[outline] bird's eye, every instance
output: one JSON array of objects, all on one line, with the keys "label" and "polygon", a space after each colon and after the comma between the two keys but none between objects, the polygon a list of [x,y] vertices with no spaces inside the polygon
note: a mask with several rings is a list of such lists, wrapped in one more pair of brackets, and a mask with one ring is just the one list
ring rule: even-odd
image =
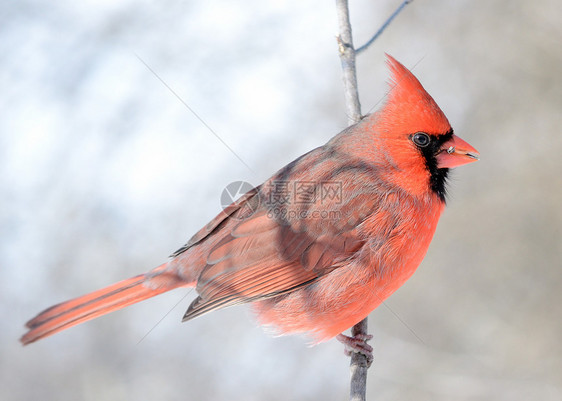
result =
[{"label": "bird's eye", "polygon": [[424,147],[428,146],[430,142],[430,138],[429,135],[423,132],[417,132],[412,136],[412,140],[416,145],[420,147]]}]

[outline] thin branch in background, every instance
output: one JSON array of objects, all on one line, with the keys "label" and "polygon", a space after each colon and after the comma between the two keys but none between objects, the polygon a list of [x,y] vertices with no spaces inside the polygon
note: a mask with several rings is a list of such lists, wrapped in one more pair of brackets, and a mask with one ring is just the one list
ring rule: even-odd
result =
[{"label": "thin branch in background", "polygon": [[142,58],[136,54],[135,55],[138,60],[163,84],[183,105],[204,125],[224,146],[245,166],[253,173],[255,173],[253,169],[227,144],[198,114],[167,84]]},{"label": "thin branch in background", "polygon": [[386,303],[382,302],[380,303],[396,317],[413,335],[415,337],[423,344],[425,345],[425,343],[422,339],[413,329],[410,325],[409,325]]},{"label": "thin branch in background", "polygon": [[404,0],[400,5],[394,12],[385,22],[367,43],[355,50],[356,54],[360,53],[364,51],[377,39],[393,20],[405,7],[414,0]]},{"label": "thin branch in background", "polygon": [[139,345],[156,327],[174,310],[191,292],[195,289],[191,288],[185,295],[159,320],[153,325],[151,329],[146,332],[137,343],[136,345]]}]

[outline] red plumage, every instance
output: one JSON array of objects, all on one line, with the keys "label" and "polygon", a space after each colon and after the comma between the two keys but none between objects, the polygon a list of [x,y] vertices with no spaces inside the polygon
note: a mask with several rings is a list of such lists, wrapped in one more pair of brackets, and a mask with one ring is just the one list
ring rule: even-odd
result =
[{"label": "red plumage", "polygon": [[[252,303],[261,324],[273,327],[279,334],[306,333],[318,342],[334,337],[363,319],[411,276],[425,255],[444,207],[445,185],[448,168],[476,160],[477,152],[454,134],[446,117],[415,77],[400,63],[388,55],[388,61],[392,74],[392,86],[385,104],[380,110],[340,133],[323,146],[309,152],[283,168],[262,185],[246,194],[222,212],[172,256],[171,260],[146,274],[122,281],[106,288],[47,309],[27,324],[29,331],[20,339],[25,345],[72,326],[178,287],[195,287],[199,295],[185,314],[184,321],[214,310],[235,304]],[[282,199],[275,191],[283,188]]]}]

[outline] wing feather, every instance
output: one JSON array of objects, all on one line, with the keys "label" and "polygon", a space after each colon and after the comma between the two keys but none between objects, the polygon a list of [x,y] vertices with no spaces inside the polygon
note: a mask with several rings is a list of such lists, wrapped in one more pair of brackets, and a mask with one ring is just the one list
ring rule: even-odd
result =
[{"label": "wing feather", "polygon": [[[186,246],[205,246],[207,237],[215,236],[216,240],[209,242],[206,264],[199,275],[196,288],[200,296],[190,305],[183,320],[191,319],[218,308],[266,298],[289,292],[308,284],[346,264],[366,242],[359,228],[364,219],[376,210],[385,193],[373,167],[351,160],[336,152],[320,148],[290,164],[253,192],[245,195],[233,205],[231,212],[218,216],[209,225],[194,236]],[[279,180],[283,183],[283,188],[288,190],[289,200],[280,205],[271,203]],[[303,182],[307,184],[307,202],[294,202],[300,194],[298,186]]]}]

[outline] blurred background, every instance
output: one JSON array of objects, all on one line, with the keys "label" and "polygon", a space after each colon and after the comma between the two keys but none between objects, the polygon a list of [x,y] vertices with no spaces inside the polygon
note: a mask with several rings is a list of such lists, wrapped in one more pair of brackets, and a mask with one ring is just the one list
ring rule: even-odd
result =
[{"label": "blurred background", "polygon": [[[256,324],[248,307],[228,308],[181,325],[181,317],[195,295],[181,289],[71,329],[25,348],[18,343],[25,321],[48,306],[145,271],[159,264],[220,211],[220,193],[231,181],[244,180],[257,185],[289,161],[328,140],[347,125],[335,35],[337,28],[334,2],[232,1],[56,1],[47,3],[31,0],[0,3],[0,317],[0,390],[2,400],[344,400],[348,398],[349,362],[337,340],[309,348],[304,337],[268,337]],[[411,68],[444,111],[458,134],[481,151],[481,161],[453,171],[449,203],[427,256],[413,278],[369,317],[376,362],[369,371],[368,394],[370,400],[562,400],[562,205],[562,101],[561,2],[557,0],[473,2],[425,0],[412,2],[373,46],[357,60],[363,113],[372,111],[387,90],[384,51]],[[366,42],[401,1],[356,1],[350,3],[356,46]],[[249,168],[225,146],[154,75],[158,76],[224,140]]]}]

